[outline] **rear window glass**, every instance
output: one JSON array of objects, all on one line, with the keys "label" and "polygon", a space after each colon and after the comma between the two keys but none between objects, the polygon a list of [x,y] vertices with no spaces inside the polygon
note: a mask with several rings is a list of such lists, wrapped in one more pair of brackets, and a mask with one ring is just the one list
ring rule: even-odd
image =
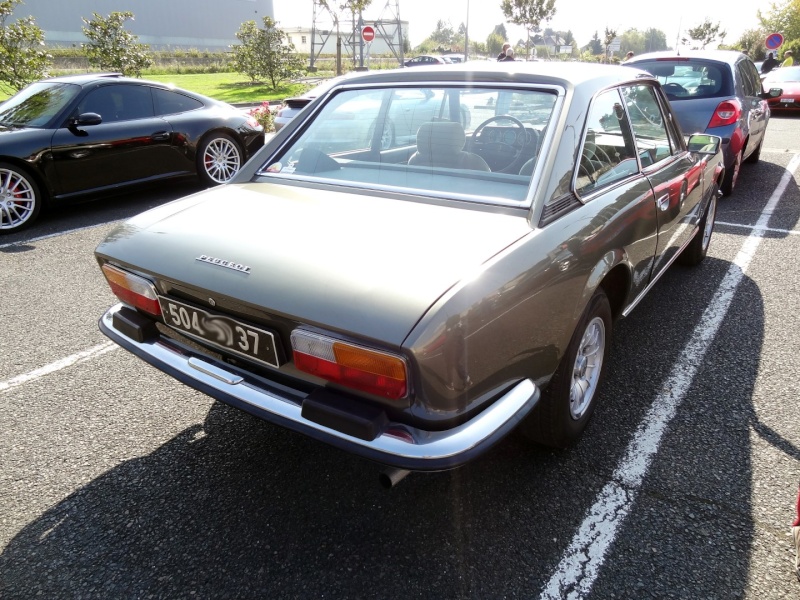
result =
[{"label": "rear window glass", "polygon": [[280,155],[261,167],[261,176],[279,179],[323,180],[333,183],[358,187],[403,189],[436,196],[454,196],[467,200],[502,203],[524,201],[542,149],[546,132],[556,105],[557,93],[552,89],[521,89],[462,86],[415,87],[406,86],[341,90],[330,97],[317,113],[309,118],[293,140],[285,146]]},{"label": "rear window glass", "polygon": [[631,66],[647,71],[658,79],[670,100],[678,100],[726,96],[732,94],[732,83],[729,68],[725,64],[707,61],[669,60],[653,60],[630,63]]}]

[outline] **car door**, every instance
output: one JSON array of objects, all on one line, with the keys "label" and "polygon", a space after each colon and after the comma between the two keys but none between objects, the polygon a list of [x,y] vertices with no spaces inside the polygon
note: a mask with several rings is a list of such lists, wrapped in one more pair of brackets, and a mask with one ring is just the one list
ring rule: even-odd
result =
[{"label": "car door", "polygon": [[164,119],[154,116],[153,101],[150,87],[144,85],[112,83],[92,89],[80,101],[72,117],[87,113],[98,113],[103,121],[99,124],[71,128],[67,122],[54,133],[52,144],[52,155],[63,196],[162,176],[174,169],[171,126]]},{"label": "car door", "polygon": [[762,87],[760,77],[753,63],[749,59],[745,58],[736,63],[737,77],[741,82],[743,101],[743,107],[745,111],[749,134],[747,140],[747,144],[744,150],[744,156],[746,157],[756,150],[761,143],[765,134],[769,115],[767,101],[761,97]]},{"label": "car door", "polygon": [[651,277],[655,277],[675,259],[680,251],[691,239],[694,233],[703,192],[702,167],[697,158],[687,151],[679,130],[674,124],[666,99],[654,85],[642,83],[623,87],[622,93],[626,101],[626,110],[636,146],[637,158],[645,175],[650,182],[654,194],[658,227],[656,255]]}]

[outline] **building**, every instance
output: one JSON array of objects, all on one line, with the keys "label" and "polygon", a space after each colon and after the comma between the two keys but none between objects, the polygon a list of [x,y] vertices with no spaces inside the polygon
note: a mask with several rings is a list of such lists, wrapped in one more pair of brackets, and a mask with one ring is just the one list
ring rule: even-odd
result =
[{"label": "building", "polygon": [[106,18],[112,12],[131,11],[135,20],[126,22],[125,29],[138,36],[140,43],[148,44],[154,49],[180,48],[217,51],[226,49],[231,45],[238,43],[235,35],[244,21],[255,20],[260,26],[263,16],[274,18],[273,0],[115,0],[112,4],[105,0],[24,0],[15,8],[14,15],[19,18],[33,16],[38,26],[44,30],[47,45],[64,47],[77,46],[87,40],[82,32],[83,18],[91,19],[95,12]]}]

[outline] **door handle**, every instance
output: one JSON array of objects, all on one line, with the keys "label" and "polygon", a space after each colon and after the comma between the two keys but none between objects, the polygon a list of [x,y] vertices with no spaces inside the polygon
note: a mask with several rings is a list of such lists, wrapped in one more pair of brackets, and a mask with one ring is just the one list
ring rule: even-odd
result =
[{"label": "door handle", "polygon": [[167,141],[170,137],[170,133],[167,131],[160,131],[152,134],[150,139],[153,141]]},{"label": "door handle", "polygon": [[668,193],[660,197],[657,201],[657,205],[658,209],[662,211],[666,211],[669,207],[669,201],[670,197]]}]

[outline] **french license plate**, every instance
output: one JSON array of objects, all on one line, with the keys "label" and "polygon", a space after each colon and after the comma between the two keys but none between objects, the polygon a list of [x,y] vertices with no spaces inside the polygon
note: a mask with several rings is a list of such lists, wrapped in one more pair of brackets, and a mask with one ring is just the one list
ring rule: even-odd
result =
[{"label": "french license plate", "polygon": [[280,366],[279,355],[275,336],[272,332],[250,326],[223,315],[211,313],[171,299],[159,297],[162,313],[166,324],[188,336],[199,339],[219,348],[276,367]]},{"label": "french license plate", "polygon": [[783,103],[788,104],[792,104],[796,101],[795,100],[794,98],[780,98],[780,102]]}]

